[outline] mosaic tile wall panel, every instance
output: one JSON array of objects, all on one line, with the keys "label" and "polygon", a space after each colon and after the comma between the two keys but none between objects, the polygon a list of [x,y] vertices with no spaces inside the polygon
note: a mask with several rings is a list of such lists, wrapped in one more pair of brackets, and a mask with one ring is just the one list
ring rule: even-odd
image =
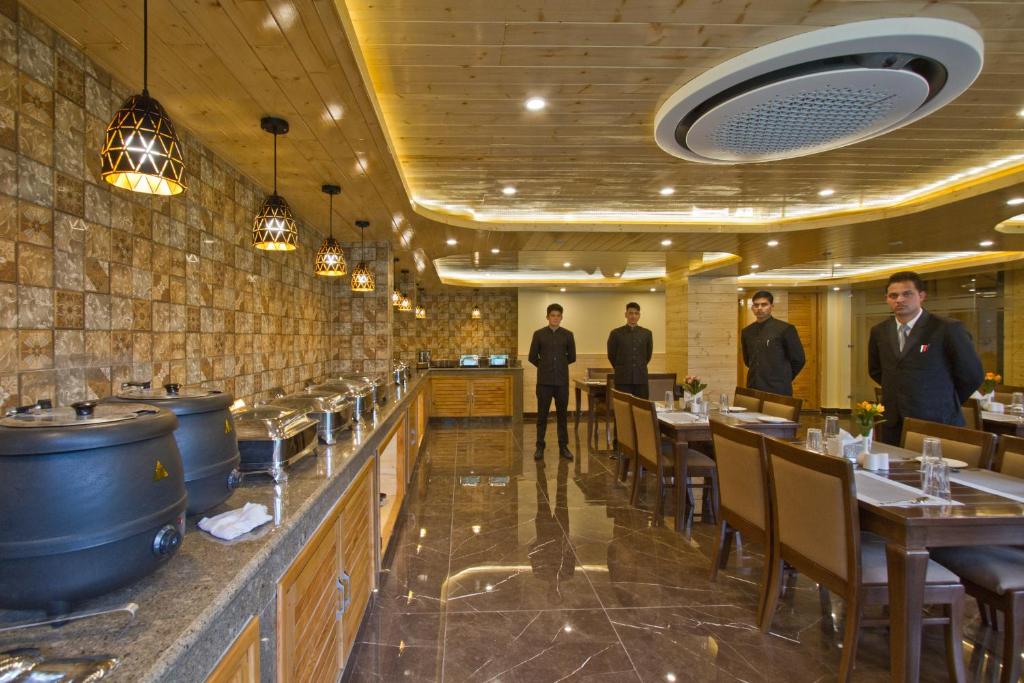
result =
[{"label": "mosaic tile wall panel", "polygon": [[[189,191],[175,198],[153,198],[110,187],[99,178],[99,151],[107,121],[130,92],[24,8],[0,0],[0,410],[48,397],[61,404],[109,395],[122,381],[150,379],[219,388],[248,399],[270,387],[298,388],[304,379],[346,370],[385,371],[390,357],[390,312],[385,294],[352,295],[344,282],[323,282],[311,274],[313,254],[322,236],[312,226],[302,225],[299,251],[277,254],[258,252],[249,245],[251,220],[265,194],[260,187],[205,148],[179,125],[187,166]],[[387,243],[367,244],[368,257],[382,265],[378,277],[386,285],[391,252]]]},{"label": "mosaic tile wall panel", "polygon": [[[475,296],[472,291],[451,288],[443,293],[429,293],[422,296],[418,302],[427,308],[427,319],[416,320],[411,313],[394,312],[394,337],[395,351],[403,360],[414,362],[420,349],[430,350],[433,358],[457,358],[464,353],[508,353],[514,358],[517,353],[518,301],[516,289],[483,289]],[[481,319],[473,320],[470,316],[475,302],[481,309]]]}]

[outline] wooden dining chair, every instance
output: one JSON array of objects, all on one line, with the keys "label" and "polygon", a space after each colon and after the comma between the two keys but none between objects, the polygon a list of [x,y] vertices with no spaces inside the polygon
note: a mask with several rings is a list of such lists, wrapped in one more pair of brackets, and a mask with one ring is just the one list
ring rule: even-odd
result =
[{"label": "wooden dining chair", "polygon": [[[863,612],[866,605],[886,605],[888,601],[888,581],[885,545],[876,541],[862,541],[852,462],[845,459],[812,452],[776,439],[766,439],[774,547],[761,628],[766,633],[770,628],[782,585],[783,563],[789,563],[809,578],[842,597],[846,605],[845,622],[838,680],[844,682],[850,679],[855,662],[860,626],[886,625],[886,619],[865,619]],[[947,652],[947,669],[952,680],[965,681],[961,634],[965,590],[953,574],[934,561],[929,561],[926,572],[924,605],[943,605],[942,616],[923,616],[924,625],[944,624]]]},{"label": "wooden dining chair", "polygon": [[800,417],[802,407],[803,399],[761,391],[763,392],[759,392],[762,403],[760,411],[764,414],[783,418],[794,422],[798,422]]},{"label": "wooden dining chair", "polygon": [[588,367],[586,370],[586,377],[588,380],[595,379],[602,379],[610,374],[614,374],[614,368],[592,367]]},{"label": "wooden dining chair", "polygon": [[960,460],[968,463],[968,466],[984,469],[990,469],[996,445],[996,436],[987,432],[911,418],[904,418],[901,442],[901,447],[920,453],[923,449],[923,438],[928,437],[940,438],[943,457]]},{"label": "wooden dining chair", "polygon": [[1024,438],[1005,435],[1000,437],[993,465],[993,469],[999,473],[1024,479]]},{"label": "wooden dining chair", "polygon": [[663,401],[667,391],[672,391],[675,396],[675,392],[677,373],[648,373],[648,379],[649,399],[655,401]]},{"label": "wooden dining chair", "polygon": [[1012,403],[1012,394],[1019,392],[1024,393],[1024,387],[1009,385],[996,385],[994,392],[994,400],[997,402],[1002,403],[1008,406]]},{"label": "wooden dining chair", "polygon": [[765,548],[766,558],[760,586],[756,621],[761,624],[768,587],[768,573],[773,560],[773,549],[771,523],[771,508],[767,472],[767,454],[764,436],[756,432],[711,420],[713,446],[717,468],[719,531],[718,539],[711,567],[710,580],[715,582],[719,570],[726,567],[733,542],[737,532]]},{"label": "wooden dining chair", "polygon": [[[636,437],[636,455],[633,468],[634,477],[631,502],[634,506],[638,505],[640,485],[645,473],[651,471],[657,474],[657,489],[656,510],[659,515],[663,514],[667,476],[674,472],[675,455],[671,444],[662,439],[654,402],[629,395]],[[687,499],[690,503],[690,516],[695,506],[692,492],[697,486],[691,480],[700,476],[704,482],[698,487],[702,489],[702,498],[710,512],[712,519],[717,518],[717,470],[714,460],[704,454],[688,448],[685,454],[686,482],[673,482],[673,486],[686,486]],[[676,510],[677,515],[685,514],[683,510]]]},{"label": "wooden dining chair", "polygon": [[753,412],[760,412],[762,401],[757,390],[737,386],[734,393],[733,406],[740,407]]},{"label": "wooden dining chair", "polygon": [[962,412],[966,427],[979,431],[983,431],[983,424],[981,404],[980,399],[968,398],[962,405]]},{"label": "wooden dining chair", "polygon": [[631,405],[631,395],[612,389],[609,393],[614,417],[616,450],[619,458],[617,478],[626,482],[630,465],[636,458],[636,434]]},{"label": "wooden dining chair", "polygon": [[588,410],[588,446],[593,448],[592,452],[602,452],[600,445],[600,420],[605,420],[605,442],[614,446],[612,432],[614,419],[612,407],[609,398],[615,386],[613,370],[604,375],[597,375],[590,379],[605,379],[605,389],[603,394],[588,393],[588,401],[594,401],[593,422],[590,422],[590,414]]},{"label": "wooden dining chair", "polygon": [[1024,547],[1014,546],[971,546],[935,548],[930,551],[930,557],[960,577],[964,584],[967,593],[978,601],[983,622],[990,622],[994,627],[999,624],[995,615],[987,616],[985,608],[1004,612],[1002,667],[999,683],[1017,683],[1021,676],[1021,654],[1024,647]]}]

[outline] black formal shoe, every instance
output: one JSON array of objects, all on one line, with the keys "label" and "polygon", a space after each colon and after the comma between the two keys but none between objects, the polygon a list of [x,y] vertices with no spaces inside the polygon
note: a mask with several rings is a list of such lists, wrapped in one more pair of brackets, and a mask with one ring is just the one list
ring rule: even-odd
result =
[{"label": "black formal shoe", "polygon": [[570,461],[574,460],[573,459],[573,455],[570,450],[566,447],[560,447],[560,457]]},{"label": "black formal shoe", "polygon": [[535,461],[543,460],[544,456],[544,447],[538,447],[535,451],[533,456]]}]

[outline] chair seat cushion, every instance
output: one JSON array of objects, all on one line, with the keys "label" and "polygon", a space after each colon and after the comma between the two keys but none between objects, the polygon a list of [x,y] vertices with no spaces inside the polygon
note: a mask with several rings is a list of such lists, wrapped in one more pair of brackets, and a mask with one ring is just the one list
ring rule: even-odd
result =
[{"label": "chair seat cushion", "polygon": [[[863,585],[888,585],[885,544],[869,541],[864,543],[862,538],[861,553],[862,581]],[[928,563],[926,578],[926,584],[956,584],[960,581],[955,574],[937,562],[930,559]]]},{"label": "chair seat cushion", "polygon": [[968,582],[1000,595],[1010,592],[1024,590],[1024,548],[1009,546],[979,546],[977,547],[957,547],[937,548],[930,551],[931,557]]},{"label": "chair seat cushion", "polygon": [[[687,449],[685,456],[685,462],[688,469],[714,469],[716,465],[715,461],[705,454],[693,449]],[[669,473],[671,472],[673,465],[672,449],[664,450],[662,454],[664,466]]]}]

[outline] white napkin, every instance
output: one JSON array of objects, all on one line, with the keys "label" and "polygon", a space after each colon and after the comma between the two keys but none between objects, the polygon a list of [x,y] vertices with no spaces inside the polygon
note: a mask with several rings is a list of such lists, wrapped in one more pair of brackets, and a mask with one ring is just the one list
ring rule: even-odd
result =
[{"label": "white napkin", "polygon": [[1005,404],[998,402],[992,401],[983,406],[983,409],[989,412],[1005,414],[1006,408]]},{"label": "white napkin", "polygon": [[199,528],[218,538],[226,540],[231,540],[273,519],[265,505],[249,502],[242,508],[233,510],[211,517],[204,517],[198,524]]}]

